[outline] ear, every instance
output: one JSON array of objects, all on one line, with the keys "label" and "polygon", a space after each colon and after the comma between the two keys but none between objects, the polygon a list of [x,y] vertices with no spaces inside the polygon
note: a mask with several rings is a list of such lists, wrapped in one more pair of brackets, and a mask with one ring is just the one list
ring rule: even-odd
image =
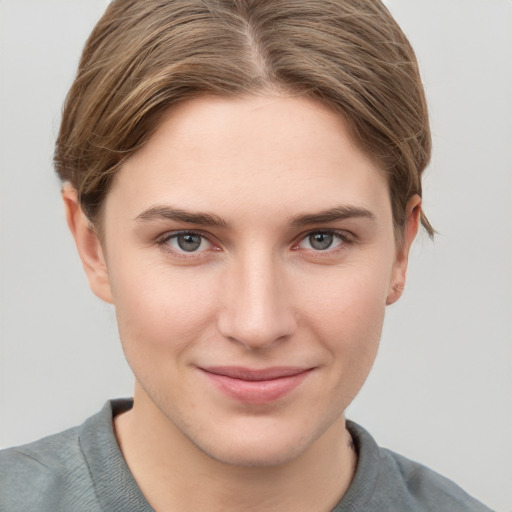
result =
[{"label": "ear", "polygon": [[109,303],[113,303],[113,298],[103,249],[95,229],[83,211],[78,201],[78,195],[76,189],[69,183],[64,183],[62,190],[62,196],[65,207],[67,223],[75,241],[78,252],[88,279],[91,290],[100,298]]},{"label": "ear", "polygon": [[418,231],[420,219],[421,205],[421,199],[418,195],[414,195],[407,203],[406,212],[406,225],[403,234],[402,243],[397,249],[386,304],[390,305],[397,301],[401,296],[405,288],[406,276],[408,262],[410,249]]}]

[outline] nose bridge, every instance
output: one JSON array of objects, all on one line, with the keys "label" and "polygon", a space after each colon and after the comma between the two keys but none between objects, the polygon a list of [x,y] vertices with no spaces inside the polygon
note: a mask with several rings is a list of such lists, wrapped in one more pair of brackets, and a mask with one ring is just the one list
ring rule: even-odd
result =
[{"label": "nose bridge", "polygon": [[219,329],[224,336],[236,340],[248,348],[253,349],[263,348],[293,333],[295,326],[295,319],[286,281],[287,281],[283,262],[269,251],[261,250],[248,251],[231,267],[223,289],[223,306],[219,320]]}]

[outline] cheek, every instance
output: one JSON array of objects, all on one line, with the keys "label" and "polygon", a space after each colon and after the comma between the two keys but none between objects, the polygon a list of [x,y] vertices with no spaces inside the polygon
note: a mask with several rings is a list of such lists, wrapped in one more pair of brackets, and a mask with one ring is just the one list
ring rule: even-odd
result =
[{"label": "cheek", "polygon": [[303,324],[310,326],[312,336],[320,341],[329,356],[329,363],[333,370],[331,374],[331,386],[341,391],[339,395],[344,409],[359,390],[371,369],[377,353],[384,320],[388,281],[385,272],[358,272],[354,269],[345,269],[323,286],[322,293],[312,293],[304,310],[308,312]]},{"label": "cheek", "polygon": [[[127,358],[144,353],[144,359],[149,359],[153,356],[158,356],[170,350],[178,354],[202,338],[206,336],[211,325],[211,320],[215,314],[215,283],[192,276],[188,270],[172,272],[168,266],[150,265],[146,264],[119,266],[112,277],[114,297],[121,341]],[[130,271],[136,267],[138,272]]]},{"label": "cheek", "polygon": [[[328,330],[334,330],[360,332],[362,336],[365,331],[374,332],[381,329],[383,320],[391,270],[391,265],[385,267],[378,264],[366,264],[357,266],[348,265],[342,268],[336,268],[324,275],[322,279],[312,279],[309,283],[305,283],[300,287],[304,290],[310,290],[307,294],[301,293],[306,302],[302,308],[319,327]],[[348,337],[347,342],[361,338],[358,336]],[[306,280],[311,280],[306,275]]]}]

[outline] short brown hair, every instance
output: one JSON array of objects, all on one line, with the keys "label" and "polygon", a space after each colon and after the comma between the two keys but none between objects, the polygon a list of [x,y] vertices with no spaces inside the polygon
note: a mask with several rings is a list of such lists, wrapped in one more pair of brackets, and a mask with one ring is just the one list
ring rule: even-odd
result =
[{"label": "short brown hair", "polygon": [[[204,94],[228,96],[273,91],[303,94],[321,101],[340,113],[348,124],[355,141],[388,174],[394,223],[398,234],[405,223],[407,201],[414,194],[421,194],[421,176],[430,159],[431,142],[426,102],[415,55],[407,39],[384,5],[377,0],[113,0],[91,34],[84,49],[76,78],[66,100],[55,155],[56,170],[62,181],[69,181],[77,189],[82,208],[93,223],[97,220],[113,176],[125,160],[146,142],[155,131],[164,112],[178,102]],[[422,211],[421,222],[431,236],[434,231]]]}]

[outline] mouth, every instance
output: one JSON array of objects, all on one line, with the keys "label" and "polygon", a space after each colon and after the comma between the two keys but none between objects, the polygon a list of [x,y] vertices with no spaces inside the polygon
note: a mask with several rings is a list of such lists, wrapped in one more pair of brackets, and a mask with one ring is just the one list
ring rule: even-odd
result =
[{"label": "mouth", "polygon": [[253,404],[263,404],[275,401],[289,394],[303,382],[315,368],[287,367],[274,367],[263,369],[253,369],[241,367],[206,367],[199,369],[217,389],[230,398],[242,402]]}]

